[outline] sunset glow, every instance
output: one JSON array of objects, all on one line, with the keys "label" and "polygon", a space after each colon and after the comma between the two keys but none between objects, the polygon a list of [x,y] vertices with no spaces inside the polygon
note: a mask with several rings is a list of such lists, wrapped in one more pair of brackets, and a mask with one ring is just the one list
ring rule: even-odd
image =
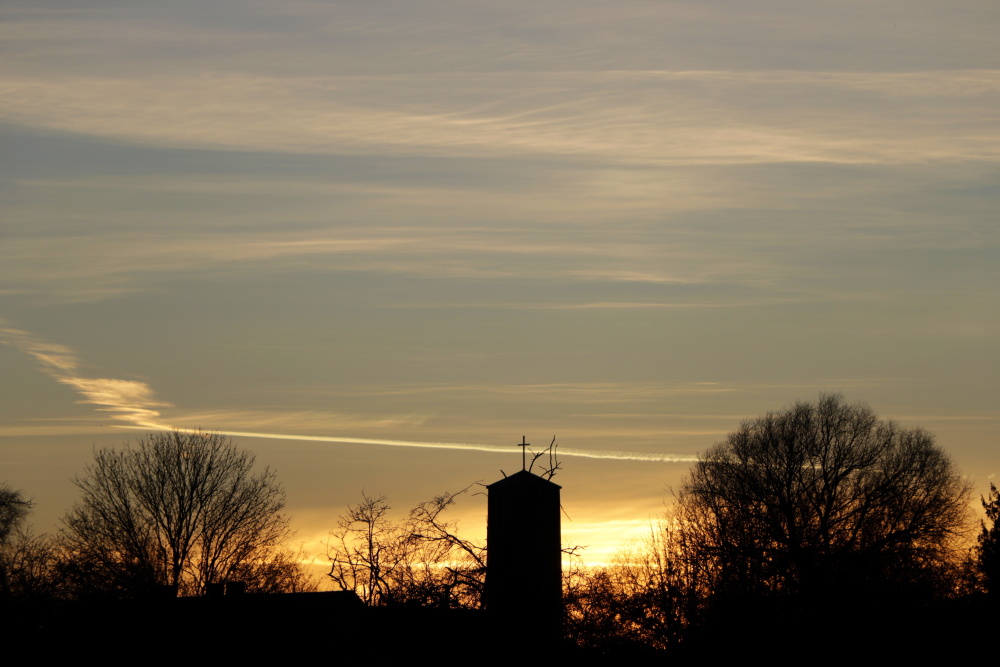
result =
[{"label": "sunset glow", "polygon": [[[256,1],[133,3],[8,0],[0,11],[3,212],[0,216],[0,478],[35,501],[31,521],[38,532],[53,532],[78,495],[71,481],[99,448],[121,445],[145,430],[216,431],[230,436],[278,474],[297,533],[322,563],[322,538],[362,492],[384,494],[400,517],[420,501],[520,470],[522,436],[538,451],[557,439],[566,545],[584,545],[583,562],[604,563],[656,521],[697,456],[750,418],[829,391],[869,403],[879,415],[932,432],[981,494],[995,478],[1000,427],[1000,224],[1000,61],[997,8],[979,0],[798,3],[689,2],[529,3]],[[470,493],[452,511],[472,537],[484,536],[485,502]]]}]

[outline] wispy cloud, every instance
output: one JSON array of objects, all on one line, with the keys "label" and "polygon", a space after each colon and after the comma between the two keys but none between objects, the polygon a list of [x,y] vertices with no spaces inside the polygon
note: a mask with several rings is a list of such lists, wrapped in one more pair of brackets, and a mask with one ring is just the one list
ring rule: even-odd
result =
[{"label": "wispy cloud", "polygon": [[110,413],[113,419],[140,428],[162,428],[159,409],[171,404],[157,400],[152,389],[144,382],[123,379],[87,377],[80,372],[80,363],[75,353],[66,346],[50,343],[26,331],[5,327],[0,329],[0,342],[14,347],[34,357],[38,362],[42,371],[60,383],[70,387],[84,398],[81,402],[96,405],[98,411]]},{"label": "wispy cloud", "polygon": [[[203,428],[168,423],[159,410],[173,405],[157,400],[149,384],[132,380],[86,377],[80,373],[81,365],[75,352],[66,346],[50,343],[26,331],[5,327],[0,329],[0,342],[10,345],[32,356],[38,361],[42,371],[60,383],[70,386],[83,397],[83,402],[98,406],[97,410],[111,414],[118,428],[142,430],[175,430],[195,433]],[[209,430],[232,436],[285,440],[414,448],[445,449],[510,454],[511,447],[477,443],[420,441],[414,440],[367,438],[216,429],[210,424],[203,424]],[[594,449],[560,448],[558,454],[569,457],[671,463],[697,461],[696,455]],[[248,418],[244,415],[240,415],[248,421],[262,423],[260,417]],[[233,419],[233,413],[222,413],[224,419]],[[201,419],[208,418],[211,413],[201,413]]]},{"label": "wispy cloud", "polygon": [[[181,235],[120,233],[97,236],[67,235],[54,238],[7,238],[1,251],[0,275],[22,289],[85,294],[97,299],[129,291],[144,290],[160,276],[245,271],[258,274],[269,271],[363,272],[440,278],[529,279],[557,279],[566,282],[592,281],[610,283],[692,284],[717,281],[749,282],[749,274],[764,270],[749,260],[728,266],[717,262],[699,262],[699,253],[684,251],[688,244],[650,246],[637,239],[610,239],[603,231],[576,231],[574,240],[566,240],[561,233],[527,229],[464,229],[425,227],[419,229],[346,227],[337,229],[190,233]],[[617,268],[628,263],[632,269]]]},{"label": "wispy cloud", "polygon": [[[996,114],[991,101],[1000,89],[1000,72],[840,73],[694,71],[484,73],[357,77],[256,77],[231,73],[196,78],[161,76],[134,78],[27,76],[8,70],[0,79],[8,95],[0,120],[15,124],[158,145],[301,153],[367,153],[451,156],[558,156],[599,159],[606,164],[751,164],[772,162],[909,163],[936,160],[1000,159],[1000,138],[995,131]],[[953,113],[956,105],[966,109],[959,120]]]},{"label": "wispy cloud", "polygon": [[361,414],[315,410],[223,409],[207,409],[194,411],[186,410],[173,420],[190,425],[208,425],[212,428],[225,428],[236,425],[245,430],[286,430],[296,433],[336,430],[379,432],[389,429],[395,430],[419,428],[427,422],[429,414],[395,414],[370,416]]},{"label": "wispy cloud", "polygon": [[[995,98],[1000,85],[992,26],[996,18],[980,1],[953,10],[933,1],[883,2],[860,8],[849,2],[807,6],[787,0],[751,8],[735,2],[624,2],[584,7],[568,0],[550,3],[512,2],[496,8],[478,3],[436,3],[417,12],[409,3],[218,2],[207,12],[201,3],[175,2],[146,7],[45,7],[45,3],[11,0],[0,33],[9,53],[0,71],[5,100],[0,119],[20,125],[149,144],[252,151],[459,156],[539,156],[630,165],[755,164],[777,162],[884,163],[995,159],[1000,155]],[[913,39],[933,31],[938,40]]]}]

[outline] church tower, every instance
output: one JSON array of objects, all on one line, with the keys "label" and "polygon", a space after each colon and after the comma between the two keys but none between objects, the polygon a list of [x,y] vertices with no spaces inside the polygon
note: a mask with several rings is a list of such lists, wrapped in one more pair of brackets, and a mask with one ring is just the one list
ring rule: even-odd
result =
[{"label": "church tower", "polygon": [[499,628],[521,627],[530,637],[545,643],[559,640],[562,624],[561,525],[560,486],[523,468],[517,473],[488,485],[487,568],[485,587],[485,607]]}]

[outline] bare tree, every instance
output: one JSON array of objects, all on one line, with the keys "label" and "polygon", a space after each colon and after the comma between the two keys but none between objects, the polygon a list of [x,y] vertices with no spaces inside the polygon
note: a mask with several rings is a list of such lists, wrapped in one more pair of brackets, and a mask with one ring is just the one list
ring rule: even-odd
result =
[{"label": "bare tree", "polygon": [[33,503],[6,483],[1,483],[0,488],[0,601],[41,599],[55,594],[56,582],[53,573],[56,557],[56,551],[50,539],[46,535],[34,536],[26,524],[26,519]]},{"label": "bare tree", "polygon": [[849,405],[838,395],[822,395],[816,404],[798,403],[783,411],[744,422],[740,429],[700,457],[678,495],[679,519],[687,532],[685,557],[698,559],[717,590],[736,594],[771,593],[828,593],[846,586],[853,590],[889,583],[929,582],[953,559],[957,538],[966,532],[970,487],[929,433],[878,419],[866,404]]},{"label": "bare tree", "polygon": [[0,545],[6,544],[22,525],[32,506],[31,501],[24,499],[21,493],[11,487],[7,482],[0,483]]},{"label": "bare tree", "polygon": [[311,565],[315,561],[307,557],[301,548],[297,550],[279,547],[271,551],[266,558],[243,561],[231,570],[228,579],[245,584],[247,593],[267,593],[271,594],[284,593],[313,592],[318,589],[318,579],[308,572],[302,563],[307,562]]},{"label": "bare tree", "polygon": [[[840,396],[821,396],[817,403],[803,403],[744,422],[739,429],[700,457],[681,487],[665,520],[653,529],[644,546],[619,555],[613,564],[599,568],[573,570],[566,585],[567,628],[578,643],[605,651],[636,652],[643,648],[689,651],[699,659],[738,658],[749,648],[781,633],[781,640],[767,641],[769,655],[800,657],[819,629],[851,638],[877,627],[884,637],[868,636],[871,643],[912,633],[924,601],[957,593],[968,531],[970,487],[928,433],[878,419],[866,404],[847,404]],[[994,490],[985,506],[992,521],[1000,504]],[[985,523],[980,544],[990,544]]]},{"label": "bare tree", "polygon": [[121,449],[97,450],[84,475],[74,480],[84,496],[64,518],[63,540],[71,556],[67,574],[85,585],[97,581],[110,588],[138,590],[155,586],[172,586],[181,594],[201,594],[208,584],[249,577],[263,565],[273,561],[276,551],[290,535],[287,517],[283,516],[284,492],[270,469],[253,474],[254,455],[240,450],[227,438],[218,434],[174,432],[151,434]]},{"label": "bare tree", "polygon": [[598,568],[587,568],[578,563],[564,575],[567,634],[580,645],[603,650],[620,650],[639,647],[658,650],[668,648],[680,641],[689,627],[698,620],[703,592],[701,577],[697,569],[697,562],[683,558],[685,533],[672,523],[664,521],[650,527],[650,531],[639,546],[625,549],[616,555],[612,563]]},{"label": "bare tree", "polygon": [[421,590],[419,597],[425,606],[433,606],[441,608],[477,608],[481,605],[486,571],[486,549],[484,545],[458,537],[457,522],[444,519],[443,513],[455,503],[457,497],[467,492],[472,486],[455,493],[447,492],[428,501],[421,503],[411,510],[407,523],[410,539],[418,546],[419,562],[421,575],[413,583],[411,590],[415,593]]},{"label": "bare tree", "polygon": [[60,596],[62,590],[61,581],[58,575],[60,552],[49,535],[36,535],[26,530],[19,530],[7,543],[0,548],[0,600],[41,601]]},{"label": "bare tree", "polygon": [[339,589],[355,591],[367,605],[415,605],[442,608],[479,607],[485,571],[485,548],[458,536],[456,522],[444,520],[443,513],[455,502],[455,498],[469,489],[456,493],[446,493],[414,507],[405,519],[391,520],[385,496],[370,497],[363,493],[361,503],[348,507],[347,513],[340,517],[328,544],[328,556],[332,565],[328,576]]},{"label": "bare tree", "polygon": [[986,514],[989,524],[982,522],[976,550],[978,569],[983,579],[983,583],[987,591],[994,595],[1000,595],[1000,493],[995,484],[991,483],[990,488],[989,499],[981,498],[981,502]]},{"label": "bare tree", "polygon": [[328,575],[340,590],[353,590],[367,605],[382,604],[390,599],[395,570],[404,559],[405,539],[400,527],[389,521],[387,514],[390,509],[385,496],[369,497],[363,491],[361,504],[349,506],[347,512],[338,519],[338,528],[332,532],[328,548],[331,569]]}]

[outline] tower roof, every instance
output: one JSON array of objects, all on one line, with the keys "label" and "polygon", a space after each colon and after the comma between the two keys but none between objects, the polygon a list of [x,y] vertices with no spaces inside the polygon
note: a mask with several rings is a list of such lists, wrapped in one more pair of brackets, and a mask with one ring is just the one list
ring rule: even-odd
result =
[{"label": "tower roof", "polygon": [[540,476],[526,470],[522,470],[488,485],[487,489],[500,488],[512,488],[523,487],[528,488],[533,487],[537,488],[554,487],[561,490],[561,486]]}]

